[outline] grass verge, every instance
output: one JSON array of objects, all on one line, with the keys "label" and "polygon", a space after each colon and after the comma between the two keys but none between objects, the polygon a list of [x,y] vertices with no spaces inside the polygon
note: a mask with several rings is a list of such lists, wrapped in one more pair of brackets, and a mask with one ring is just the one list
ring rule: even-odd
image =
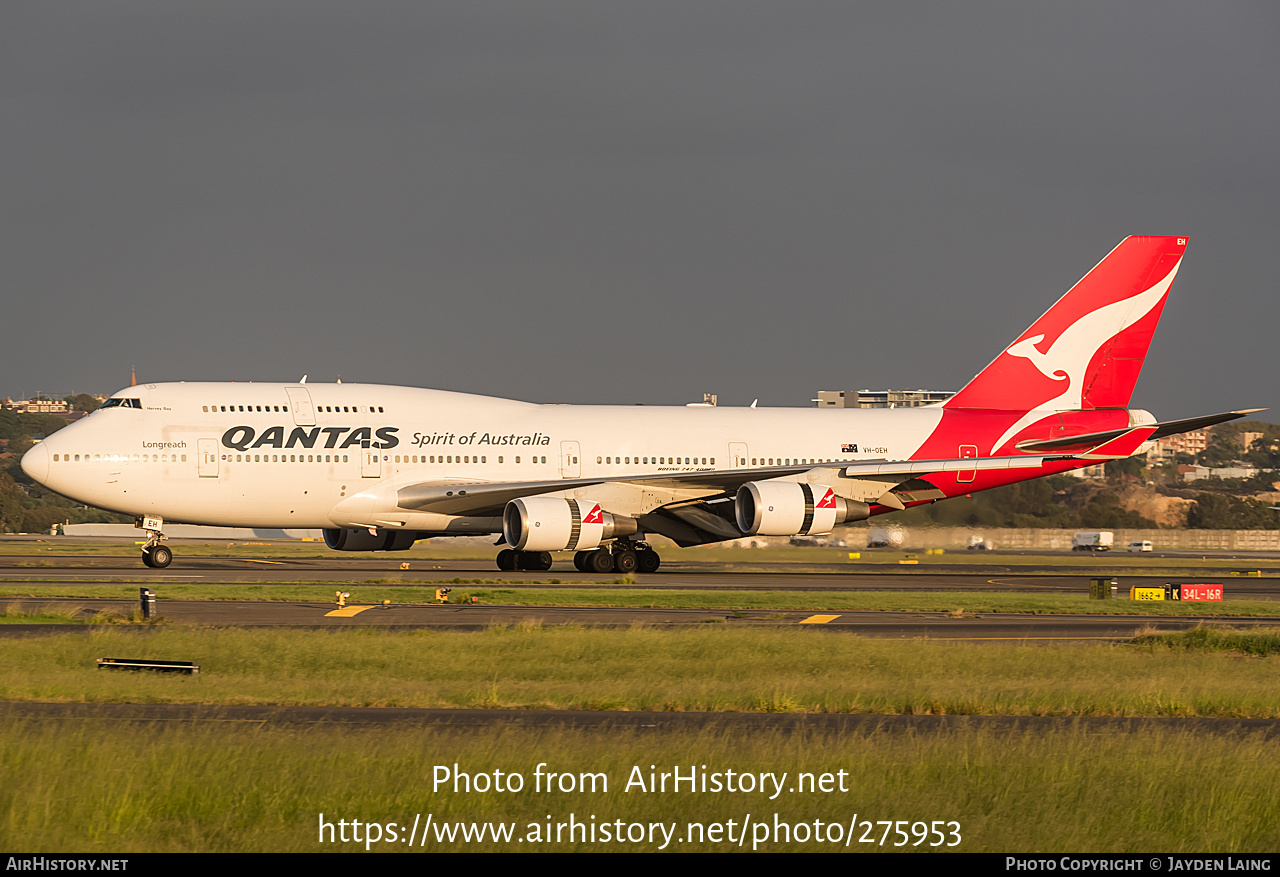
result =
[{"label": "grass verge", "polygon": [[[1081,729],[1038,735],[979,731],[942,734],[669,732],[497,728],[448,735],[395,727],[382,729],[107,725],[88,721],[0,721],[0,845],[13,852],[228,852],[407,851],[410,828],[419,818],[414,851],[658,851],[708,851],[831,851],[891,849],[903,839],[864,822],[904,820],[908,849],[916,822],[947,821],[944,838],[959,852],[1273,852],[1280,802],[1273,791],[1280,750],[1260,739],[1158,731],[1148,734],[1087,734]],[[781,790],[707,793],[649,791],[649,775],[697,767],[721,775],[785,774]],[[457,792],[433,782],[439,770],[522,776],[521,792]],[[535,791],[537,765],[574,782],[573,791]],[[831,774],[831,792],[794,791],[800,773]],[[511,833],[508,840],[461,838],[484,822]],[[647,786],[626,786],[639,772]],[[740,847],[737,838],[749,819],[751,826]],[[651,822],[665,826],[650,836]]]},{"label": "grass verge", "polygon": [[1135,638],[1132,642],[1134,646],[1182,652],[1214,652],[1262,657],[1280,655],[1280,630],[1236,630],[1216,628],[1198,628],[1188,631],[1169,633],[1146,633]]},{"label": "grass verge", "polygon": [[[347,628],[326,632],[279,629],[206,629],[165,626],[142,638],[107,627],[89,634],[0,640],[0,700],[95,702],[348,705],[355,706],[983,715],[1280,717],[1280,698],[1273,661],[1221,651],[1177,651],[1155,646],[1035,646],[829,636],[798,629],[736,629],[716,626],[670,629],[597,630],[523,625],[474,633]],[[97,671],[99,656],[198,661],[202,673],[194,678]]]},{"label": "grass verge", "polygon": [[161,618],[145,619],[140,608],[128,613],[112,608],[89,608],[61,603],[54,603],[41,606],[28,606],[17,603],[9,603],[0,616],[0,624],[74,624],[97,625],[120,624],[156,624],[163,623]]}]

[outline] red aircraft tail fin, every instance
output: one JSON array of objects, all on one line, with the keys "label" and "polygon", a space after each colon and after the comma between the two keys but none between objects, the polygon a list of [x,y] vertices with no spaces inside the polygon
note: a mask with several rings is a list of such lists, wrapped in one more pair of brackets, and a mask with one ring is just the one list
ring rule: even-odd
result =
[{"label": "red aircraft tail fin", "polygon": [[1068,410],[1127,407],[1187,243],[1187,237],[1129,236],[981,372],[943,406],[947,408],[973,408],[1030,411],[1034,409]]}]

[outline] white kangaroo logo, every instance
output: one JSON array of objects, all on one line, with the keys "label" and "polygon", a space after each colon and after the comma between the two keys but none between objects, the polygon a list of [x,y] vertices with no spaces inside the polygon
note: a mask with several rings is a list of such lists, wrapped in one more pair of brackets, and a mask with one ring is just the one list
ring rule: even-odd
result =
[{"label": "white kangaroo logo", "polygon": [[1042,334],[1015,342],[1006,351],[1009,355],[1026,359],[1046,377],[1056,382],[1066,382],[1060,394],[1026,413],[1000,437],[993,447],[993,451],[1027,425],[1043,417],[1049,411],[1076,410],[1082,408],[1085,372],[1091,360],[1104,344],[1148,315],[1165,296],[1177,272],[1179,261],[1166,277],[1144,292],[1099,308],[1085,315],[1066,328],[1044,353],[1035,347],[1046,337]]}]

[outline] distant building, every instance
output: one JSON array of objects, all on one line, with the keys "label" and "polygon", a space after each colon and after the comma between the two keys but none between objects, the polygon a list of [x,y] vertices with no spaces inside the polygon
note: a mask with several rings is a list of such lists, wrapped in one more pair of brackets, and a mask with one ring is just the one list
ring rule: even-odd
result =
[{"label": "distant building", "polygon": [[1154,465],[1173,459],[1176,454],[1188,454],[1194,456],[1204,452],[1207,448],[1209,432],[1207,428],[1162,438],[1156,440],[1153,447],[1147,454],[1148,463]]},{"label": "distant building", "polygon": [[859,391],[818,391],[817,398],[811,400],[820,408],[913,408],[942,403],[954,395],[954,391],[912,390],[876,390],[863,389]]},{"label": "distant building", "polygon": [[34,414],[48,414],[65,415],[69,413],[69,406],[65,401],[59,400],[38,399],[34,400],[17,400],[7,399],[5,406],[19,413]]},{"label": "distant building", "polygon": [[857,391],[818,391],[817,398],[812,400],[819,408],[857,408]]},{"label": "distant building", "polygon": [[1244,451],[1249,451],[1254,443],[1264,438],[1265,433],[1261,432],[1242,432],[1239,436],[1240,443]]},{"label": "distant building", "polygon": [[1183,479],[1190,482],[1207,478],[1240,479],[1251,478],[1257,475],[1259,470],[1252,467],[1234,467],[1212,468],[1201,466],[1194,466],[1180,465],[1177,470]]},{"label": "distant building", "polygon": [[1101,479],[1106,477],[1105,468],[1105,462],[1096,464],[1072,470],[1064,474],[1068,474],[1081,479]]}]

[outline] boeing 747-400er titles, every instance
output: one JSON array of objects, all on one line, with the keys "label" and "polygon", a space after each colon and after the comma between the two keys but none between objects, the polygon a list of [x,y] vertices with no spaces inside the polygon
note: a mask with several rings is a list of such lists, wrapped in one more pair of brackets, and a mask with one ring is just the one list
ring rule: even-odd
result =
[{"label": "boeing 747-400er titles", "polygon": [[426,537],[501,533],[506,545],[496,556],[500,569],[549,569],[554,551],[574,551],[577,568],[598,573],[656,571],[661,560],[645,538],[658,533],[683,547],[758,535],[827,534],[837,524],[1129,456],[1154,439],[1241,417],[1241,411],[1165,423],[1127,405],[1187,243],[1186,237],[1128,237],[960,391],[946,402],[920,408],[851,410],[544,405],[435,390],[361,384],[169,383],[128,387],[91,414],[30,448],[21,465],[33,479],[78,502],[133,515],[148,536],[141,555],[148,566],[165,568],[173,558],[162,530],[165,521],[246,527],[323,529],[328,547],[344,551],[401,550]]}]

